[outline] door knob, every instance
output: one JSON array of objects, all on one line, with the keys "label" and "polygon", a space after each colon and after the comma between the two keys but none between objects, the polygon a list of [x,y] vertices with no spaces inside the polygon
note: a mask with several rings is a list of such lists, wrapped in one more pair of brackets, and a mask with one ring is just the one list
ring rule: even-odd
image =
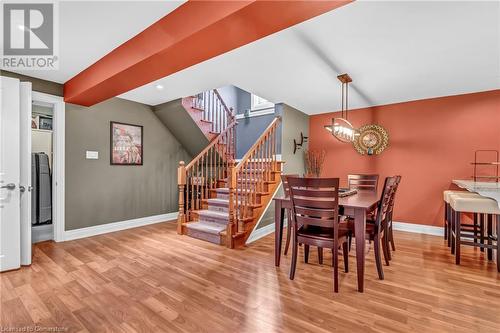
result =
[{"label": "door knob", "polygon": [[15,190],[16,186],[14,183],[9,183],[9,184],[1,186],[0,185],[0,189],[3,189],[12,190],[10,191]]},{"label": "door knob", "polygon": [[27,187],[23,185],[21,185],[19,186],[20,192],[25,192],[27,190],[29,192],[31,192],[33,188],[32,186],[27,186]]}]

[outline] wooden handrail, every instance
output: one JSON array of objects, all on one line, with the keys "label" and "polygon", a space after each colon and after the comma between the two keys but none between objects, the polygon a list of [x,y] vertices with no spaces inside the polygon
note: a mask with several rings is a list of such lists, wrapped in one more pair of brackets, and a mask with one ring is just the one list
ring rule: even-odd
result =
[{"label": "wooden handrail", "polygon": [[192,107],[199,109],[203,111],[203,120],[211,123],[211,132],[216,133],[221,133],[236,119],[232,109],[227,106],[217,89],[214,89],[195,95],[192,101]]},{"label": "wooden handrail", "polygon": [[259,145],[260,145],[265,138],[267,133],[268,133],[275,127],[277,123],[281,121],[281,116],[277,116],[268,126],[261,136],[259,138],[252,146],[248,151],[241,159],[237,166],[236,165],[235,171],[239,171],[241,168],[243,164],[242,162],[248,159]]},{"label": "wooden handrail", "polygon": [[241,232],[246,236],[250,234],[245,228],[245,223],[254,222],[254,208],[261,206],[261,196],[266,194],[269,189],[269,184],[276,181],[275,176],[280,167],[277,162],[277,129],[282,117],[276,117],[235,167],[230,168],[227,180],[229,191],[229,199],[231,204],[229,208],[229,221],[227,229],[227,243],[229,247],[233,246],[232,238]]},{"label": "wooden handrail", "polygon": [[228,125],[226,129],[215,139],[210,142],[209,145],[202,150],[185,168],[189,170],[196,163],[214,146],[221,143],[220,141],[224,138],[224,134],[231,130],[237,125],[237,121],[233,121],[232,123]]},{"label": "wooden handrail", "polygon": [[234,114],[231,109],[232,108],[227,107],[226,103],[225,102],[221,96],[217,89],[213,89],[214,93],[216,94],[224,108],[228,116],[234,119]]}]

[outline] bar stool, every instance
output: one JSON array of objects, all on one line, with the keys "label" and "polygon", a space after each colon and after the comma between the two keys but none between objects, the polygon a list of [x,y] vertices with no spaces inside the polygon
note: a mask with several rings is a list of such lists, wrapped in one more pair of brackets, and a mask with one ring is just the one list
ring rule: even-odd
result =
[{"label": "bar stool", "polygon": [[469,191],[446,190],[442,192],[443,194],[445,206],[444,215],[444,239],[447,240],[447,246],[450,247],[451,245],[451,237],[450,237],[452,225],[452,219],[450,203],[452,195],[459,195],[469,197],[479,197],[478,193],[467,192]]},{"label": "bar stool", "polygon": [[[451,236],[452,238],[451,242],[455,250],[456,265],[460,264],[460,245],[466,245],[484,248],[488,249],[488,259],[492,260],[492,250],[495,249],[497,253],[497,269],[500,273],[500,243],[498,240],[498,235],[500,235],[500,209],[496,200],[491,199],[484,197],[471,197],[456,195],[451,196],[450,204],[452,211],[454,225],[453,226]],[[467,241],[461,239],[463,235],[461,227],[461,213],[486,214],[490,222],[492,217],[496,217],[496,236],[494,235],[490,226],[488,228],[486,240],[488,241],[486,245],[482,240],[481,243]]]}]

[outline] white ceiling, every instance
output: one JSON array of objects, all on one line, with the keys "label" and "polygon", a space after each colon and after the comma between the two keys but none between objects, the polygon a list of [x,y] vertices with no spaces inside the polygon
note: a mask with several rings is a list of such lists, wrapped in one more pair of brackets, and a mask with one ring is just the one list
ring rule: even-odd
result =
[{"label": "white ceiling", "polygon": [[[156,105],[171,100],[213,88],[231,84],[254,93],[274,102],[284,102],[309,114],[328,112],[340,109],[340,84],[336,77],[340,73],[348,72],[353,79],[350,91],[350,108],[355,108],[450,95],[490,90],[500,88],[500,5],[498,1],[486,2],[426,2],[369,2],[357,1],[255,42],[126,93],[120,97],[152,105]],[[165,87],[161,91],[155,88],[157,83]]]},{"label": "white ceiling", "polygon": [[52,71],[15,71],[19,73],[59,83],[63,83],[91,65],[118,46],[125,42],[182,4],[186,0],[178,1],[161,0],[149,1],[66,1],[59,1],[59,69]]}]

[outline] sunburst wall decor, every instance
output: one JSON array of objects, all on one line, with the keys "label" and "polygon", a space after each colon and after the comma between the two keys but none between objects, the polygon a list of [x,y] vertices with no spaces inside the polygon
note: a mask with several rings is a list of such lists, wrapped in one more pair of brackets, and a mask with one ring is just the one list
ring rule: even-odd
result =
[{"label": "sunburst wall decor", "polygon": [[387,132],[382,126],[373,124],[363,126],[357,130],[359,134],[353,142],[354,147],[359,154],[366,155],[377,155],[383,152],[387,147],[389,143],[389,137]]}]

